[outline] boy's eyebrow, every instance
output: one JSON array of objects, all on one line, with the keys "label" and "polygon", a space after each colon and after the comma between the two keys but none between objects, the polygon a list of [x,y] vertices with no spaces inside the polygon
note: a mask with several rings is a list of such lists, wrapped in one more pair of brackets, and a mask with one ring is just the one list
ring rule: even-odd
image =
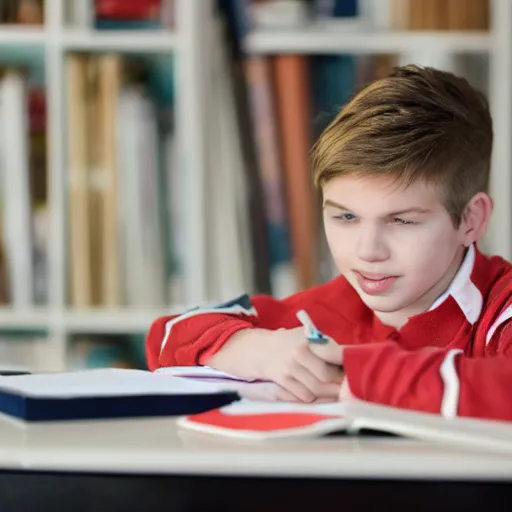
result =
[{"label": "boy's eyebrow", "polygon": [[324,201],[323,206],[331,206],[339,209],[342,210],[350,211],[349,208],[348,208],[333,201],[329,199],[328,199]]},{"label": "boy's eyebrow", "polygon": [[431,211],[431,210],[423,208],[417,207],[413,207],[399,211],[389,213],[389,216],[396,216],[405,214],[410,213],[418,213],[423,214],[432,212]]},{"label": "boy's eyebrow", "polygon": [[[423,214],[432,212],[431,210],[423,208],[417,207],[413,207],[405,209],[399,211],[391,212],[386,216],[396,216],[405,214],[410,213],[418,213]],[[341,210],[350,211],[350,209],[329,199],[324,201],[324,206],[331,206]]]}]

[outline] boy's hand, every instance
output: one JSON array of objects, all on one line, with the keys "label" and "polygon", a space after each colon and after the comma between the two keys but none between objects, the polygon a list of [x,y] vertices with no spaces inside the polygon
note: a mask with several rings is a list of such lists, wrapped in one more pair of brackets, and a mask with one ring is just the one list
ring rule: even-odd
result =
[{"label": "boy's hand", "polygon": [[339,365],[333,364],[336,352],[333,347],[323,346],[314,347],[305,339],[303,326],[294,329],[277,331],[268,341],[269,347],[268,357],[262,366],[264,377],[275,382],[281,386],[282,392],[278,399],[289,401],[297,401],[311,402],[317,400],[336,400],[340,392],[340,387],[343,380],[343,372]]},{"label": "boy's hand", "polygon": [[309,343],[309,347],[312,352],[318,357],[327,363],[329,363],[337,366],[341,366],[343,362],[343,346],[337,344],[335,341],[332,340],[327,343]]},{"label": "boy's hand", "polygon": [[341,359],[341,348],[327,345],[315,347],[305,339],[303,326],[294,329],[273,331],[261,329],[251,329],[239,331],[208,361],[208,365],[238,376],[271,380],[279,385],[278,400],[312,402],[316,400],[337,400],[343,378],[343,370],[335,363],[338,354]]}]

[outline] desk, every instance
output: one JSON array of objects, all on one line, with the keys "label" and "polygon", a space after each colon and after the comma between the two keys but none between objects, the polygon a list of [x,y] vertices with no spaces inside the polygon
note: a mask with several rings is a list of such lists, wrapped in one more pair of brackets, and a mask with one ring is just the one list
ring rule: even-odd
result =
[{"label": "desk", "polygon": [[259,443],[219,438],[177,429],[172,418],[68,422],[28,425],[0,416],[0,511],[57,511],[178,510],[294,511],[301,510],[366,510],[389,505],[396,511],[491,509],[501,503],[500,509],[512,502],[512,457],[451,449],[444,446],[391,437],[344,437]]}]

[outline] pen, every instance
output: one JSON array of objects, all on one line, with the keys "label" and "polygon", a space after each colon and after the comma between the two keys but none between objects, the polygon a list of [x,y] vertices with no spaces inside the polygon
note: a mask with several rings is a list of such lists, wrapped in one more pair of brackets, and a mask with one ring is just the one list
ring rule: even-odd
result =
[{"label": "pen", "polygon": [[336,347],[341,351],[336,357],[340,359],[335,363],[342,371],[343,369],[342,360],[343,362],[343,350],[334,339],[324,334],[315,326],[307,312],[304,310],[299,310],[295,315],[305,328],[305,337],[309,343],[320,345],[328,345],[331,341],[334,345],[327,350],[330,351],[332,347]]},{"label": "pen", "polygon": [[322,344],[326,344],[330,342],[331,338],[322,333],[314,324],[308,314],[305,310],[299,310],[296,315],[299,321],[301,322],[305,329],[305,336],[308,341],[312,343]]}]

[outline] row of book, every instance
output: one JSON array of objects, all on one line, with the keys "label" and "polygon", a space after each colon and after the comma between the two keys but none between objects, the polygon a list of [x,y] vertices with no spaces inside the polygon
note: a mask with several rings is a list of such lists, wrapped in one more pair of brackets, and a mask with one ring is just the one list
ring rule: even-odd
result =
[{"label": "row of book", "polygon": [[70,54],[66,63],[67,117],[67,165],[68,175],[70,303],[75,307],[130,305],[148,308],[161,306],[171,301],[167,284],[172,270],[166,246],[171,232],[171,218],[167,209],[173,204],[173,197],[167,194],[177,171],[174,165],[174,134],[172,120],[172,85],[166,83],[166,74],[158,81],[158,66],[149,62],[127,59],[117,54],[102,54],[96,55]]},{"label": "row of book", "polygon": [[[193,179],[192,170],[183,165],[187,158],[174,126],[174,78],[172,62],[161,56],[139,59],[113,54],[69,54],[66,64],[67,114],[67,156],[69,223],[69,265],[70,305],[80,308],[94,306],[110,307],[125,306],[159,309],[167,304],[188,304],[186,265],[189,260],[199,259],[206,272],[205,295],[198,300],[207,301],[230,297],[254,289],[252,278],[253,258],[248,230],[249,213],[245,196],[247,191],[237,136],[236,113],[226,61],[222,55],[223,46],[217,37],[217,44],[211,44],[205,74],[209,97],[204,114],[207,153],[205,174]],[[197,210],[198,197],[205,215],[190,229],[204,232],[204,250],[199,255],[190,239],[194,236],[186,226]]]},{"label": "row of book", "polygon": [[94,27],[100,29],[151,29],[170,28],[174,26],[174,0],[95,0],[94,7]]},{"label": "row of book", "polygon": [[397,29],[418,30],[489,30],[490,18],[490,0],[392,0],[395,2],[393,15],[394,25]]},{"label": "row of book", "polygon": [[64,4],[65,10],[65,18],[67,22],[76,27],[112,30],[167,29],[174,27],[174,0],[71,0],[66,0]]},{"label": "row of book", "polygon": [[44,0],[2,0],[0,3],[0,26],[5,24],[12,25],[42,25],[44,22]]},{"label": "row of book", "polygon": [[[90,20],[94,28],[103,29],[141,29],[170,28],[174,26],[174,0],[63,0],[64,14],[64,19],[68,22],[77,26],[90,26]],[[0,5],[0,24],[37,26],[46,23],[44,14],[45,4],[44,0],[1,0]]]},{"label": "row of book", "polygon": [[0,74],[0,167],[2,174],[0,193],[0,220],[1,224],[0,241],[0,302],[8,303],[21,308],[46,302],[47,294],[46,272],[47,254],[47,161],[46,144],[47,122],[45,93],[42,85],[32,82],[25,70],[7,67]]},{"label": "row of book", "polygon": [[[170,215],[167,211],[175,201],[167,198],[165,180],[172,178],[169,167],[174,161],[174,137],[172,107],[172,85],[168,70],[170,64],[162,57],[146,63],[135,60],[126,62],[118,55],[72,55],[67,57],[66,75],[67,119],[65,136],[66,202],[69,215],[61,219],[67,227],[67,267],[69,271],[69,304],[74,307],[131,305],[148,308],[161,306],[180,298],[167,293],[167,275],[173,275],[173,255],[168,253]],[[0,192],[0,302],[22,309],[47,302],[49,282],[47,263],[49,250],[47,127],[45,91],[25,69],[8,67],[0,75],[0,166],[2,173]]]},{"label": "row of book", "polygon": [[[266,253],[262,252],[266,242],[259,239],[254,265],[259,266],[257,288],[281,296],[310,287],[332,277],[335,273],[321,234],[317,191],[312,189],[309,156],[310,148],[323,129],[354,92],[373,79],[388,74],[395,65],[403,64],[402,59],[415,56],[383,55],[379,56],[323,55],[312,56],[292,54],[264,56],[245,54],[243,40],[255,28],[279,24],[283,27],[285,15],[281,21],[263,15],[261,9],[277,9],[276,5],[281,5],[281,13],[285,12],[284,4],[293,4],[297,2],[257,1],[241,4],[234,1],[224,3],[231,34],[236,43],[233,59],[238,60],[244,71],[240,86],[245,90],[244,100],[249,112],[241,133],[248,134],[254,154],[248,169],[256,175],[261,187],[259,198],[254,198],[251,204],[263,204],[264,210],[251,215],[254,233],[267,229]],[[362,2],[341,0],[337,2],[298,2],[315,8],[317,18],[321,8],[322,17],[331,16],[333,28],[342,20],[361,24],[360,16],[366,16],[366,25],[371,17]],[[476,83],[485,75],[485,65],[471,56],[459,56],[449,59],[440,55],[440,66],[455,72],[465,74]],[[290,25],[296,24],[299,16],[289,16]],[[418,28],[411,19],[405,29]]]},{"label": "row of book", "polygon": [[244,0],[238,3],[238,8],[248,10],[250,23],[253,27],[264,28],[271,28],[291,26],[301,26],[313,22],[322,24],[327,28],[346,31],[354,31],[364,29],[413,30],[489,30],[490,7],[489,0]]},{"label": "row of book", "polygon": [[[131,306],[145,309],[185,302],[183,266],[190,254],[183,220],[198,206],[184,199],[187,187],[192,187],[191,198],[198,197],[193,187],[208,189],[205,220],[209,254],[200,256],[208,267],[208,293],[211,300],[254,289],[251,279],[252,256],[247,231],[248,215],[243,191],[246,187],[236,159],[236,128],[226,72],[221,73],[217,65],[212,68],[211,84],[219,99],[210,106],[218,111],[210,114],[208,132],[223,136],[221,142],[210,136],[209,170],[201,183],[184,184],[188,173],[179,161],[174,123],[174,89],[171,56],[158,55],[152,58],[127,58],[117,54],[68,54],[66,58],[63,105],[65,114],[64,148],[66,207],[62,220],[66,229],[66,266],[68,305],[77,308]],[[44,89],[31,85],[31,75],[25,69],[9,67],[0,78],[0,154],[3,179],[1,184],[0,297],[3,302],[23,310],[46,302],[50,285],[47,266],[49,245],[47,186],[48,182],[47,121]],[[220,122],[227,128],[219,131],[214,125]]]},{"label": "row of book", "polygon": [[[240,5],[251,10],[252,21],[259,26],[280,26],[299,25],[312,20],[328,22],[333,21],[344,23],[343,28],[361,28],[376,20],[379,26],[384,18],[389,28],[399,30],[487,30],[489,26],[489,0],[239,0]],[[174,26],[174,0],[96,0],[90,2],[85,0],[66,0],[64,4],[66,11],[66,18],[77,25],[87,24],[86,20],[93,18],[94,26],[101,29],[130,29],[169,28]],[[11,24],[40,25],[44,23],[44,0],[3,0],[0,4],[0,24]]]},{"label": "row of book", "polygon": [[[174,74],[171,56],[137,59],[115,54],[70,54],[66,56],[66,128],[67,254],[69,305],[76,307],[105,306],[130,306],[148,308],[187,303],[184,264],[193,257],[184,226],[195,207],[183,197],[204,197],[204,228],[206,253],[198,258],[207,269],[204,302],[228,298],[238,293],[262,291],[284,296],[329,278],[334,272],[322,241],[316,193],[310,185],[309,148],[329,121],[359,86],[388,72],[398,62],[394,56],[304,55],[250,56],[227,49],[240,44],[240,18],[226,16],[231,22],[221,38],[213,29],[206,72],[209,100],[206,104],[207,171],[197,184],[188,182],[174,127]],[[3,189],[0,299],[19,307],[46,301],[47,291],[46,115],[44,90],[28,86],[23,70],[8,69],[0,79],[3,123],[2,139],[5,174]]]}]

